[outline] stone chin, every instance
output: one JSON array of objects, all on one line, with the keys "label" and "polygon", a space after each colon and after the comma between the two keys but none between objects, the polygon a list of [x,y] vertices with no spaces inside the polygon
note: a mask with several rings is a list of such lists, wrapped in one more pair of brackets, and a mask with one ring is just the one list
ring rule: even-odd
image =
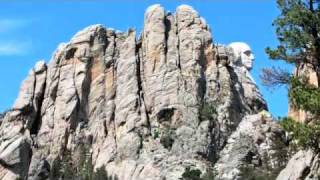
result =
[{"label": "stone chin", "polygon": [[235,57],[232,63],[240,66],[244,66],[246,69],[251,70],[252,68],[253,63],[254,59],[254,56],[251,49],[249,45],[243,42],[234,42],[230,44],[227,46],[231,48],[233,52]]}]

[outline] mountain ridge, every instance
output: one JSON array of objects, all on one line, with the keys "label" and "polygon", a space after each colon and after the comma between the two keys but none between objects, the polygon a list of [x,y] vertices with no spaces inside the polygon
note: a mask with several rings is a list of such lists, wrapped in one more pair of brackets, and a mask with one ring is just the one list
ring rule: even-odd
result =
[{"label": "mountain ridge", "polygon": [[104,168],[112,178],[126,179],[181,179],[191,172],[200,171],[201,178],[217,170],[215,177],[223,179],[244,179],[243,168],[253,168],[271,176],[268,168],[275,171],[285,166],[289,157],[285,157],[282,162],[278,161],[277,153],[287,154],[288,148],[285,133],[267,112],[267,104],[244,66],[233,62],[236,56],[229,47],[214,45],[210,29],[203,18],[191,6],[183,5],[178,7],[175,14],[168,13],[159,5],[154,5],[146,11],[143,31],[138,39],[135,30],[130,29],[125,33],[106,28],[101,25],[90,26],[80,31],[67,43],[59,45],[48,65],[42,61],[37,63],[22,84],[19,95],[13,107],[5,116],[0,127],[0,178],[6,180],[18,178],[27,179],[56,179],[63,178],[63,173],[52,177],[56,163],[67,159],[66,152],[71,154],[71,164],[77,165],[82,146],[88,148],[90,158],[94,169]]}]

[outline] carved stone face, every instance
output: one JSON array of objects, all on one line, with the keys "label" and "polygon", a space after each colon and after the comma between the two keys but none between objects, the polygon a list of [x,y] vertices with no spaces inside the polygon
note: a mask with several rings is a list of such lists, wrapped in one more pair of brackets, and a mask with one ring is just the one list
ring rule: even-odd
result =
[{"label": "carved stone face", "polygon": [[253,65],[254,57],[254,56],[251,49],[246,43],[240,42],[235,42],[228,45],[232,49],[235,56],[234,64],[240,64],[242,65],[249,70],[251,70]]}]

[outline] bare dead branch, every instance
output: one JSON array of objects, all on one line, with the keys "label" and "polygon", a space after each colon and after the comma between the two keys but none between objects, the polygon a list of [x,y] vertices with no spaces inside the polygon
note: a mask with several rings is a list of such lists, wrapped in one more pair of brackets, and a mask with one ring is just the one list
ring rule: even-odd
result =
[{"label": "bare dead branch", "polygon": [[260,76],[263,85],[271,89],[275,88],[275,87],[287,85],[290,81],[291,77],[291,73],[290,73],[286,70],[282,69],[278,67],[274,67],[270,68],[263,68],[261,73]]}]

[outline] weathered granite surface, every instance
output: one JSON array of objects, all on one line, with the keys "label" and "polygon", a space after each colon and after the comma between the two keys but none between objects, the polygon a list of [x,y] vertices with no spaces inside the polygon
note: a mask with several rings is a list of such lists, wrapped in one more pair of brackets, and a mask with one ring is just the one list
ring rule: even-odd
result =
[{"label": "weathered granite surface", "polygon": [[[272,168],[277,166],[274,155],[278,150],[272,150],[273,138],[279,138],[281,142],[283,133],[269,115],[262,114],[268,109],[266,103],[252,79],[248,75],[249,71],[238,65],[232,64],[233,52],[227,46],[215,46],[209,27],[204,20],[192,7],[185,5],[179,6],[174,14],[166,12],[160,5],[152,5],[145,13],[144,26],[141,36],[137,38],[137,33],[131,29],[124,33],[98,25],[88,27],[79,32],[67,43],[59,45],[48,66],[42,60],[35,65],[23,83],[18,97],[11,111],[6,114],[0,127],[0,179],[7,180],[18,178],[34,180],[47,179],[55,162],[65,158],[66,152],[77,153],[84,144],[89,147],[94,168],[104,167],[108,174],[122,180],[158,179],[175,180],[181,178],[186,168],[197,169],[204,173],[218,169],[218,177],[225,179],[241,178],[239,168],[245,165],[255,165],[260,167],[266,163]],[[254,156],[259,163],[244,161],[248,155]]]},{"label": "weathered granite surface", "polygon": [[299,179],[308,180],[318,180],[320,177],[320,163],[319,154],[315,153],[310,150],[301,150],[291,157],[287,165],[281,172],[277,178],[277,180],[295,180]]}]

